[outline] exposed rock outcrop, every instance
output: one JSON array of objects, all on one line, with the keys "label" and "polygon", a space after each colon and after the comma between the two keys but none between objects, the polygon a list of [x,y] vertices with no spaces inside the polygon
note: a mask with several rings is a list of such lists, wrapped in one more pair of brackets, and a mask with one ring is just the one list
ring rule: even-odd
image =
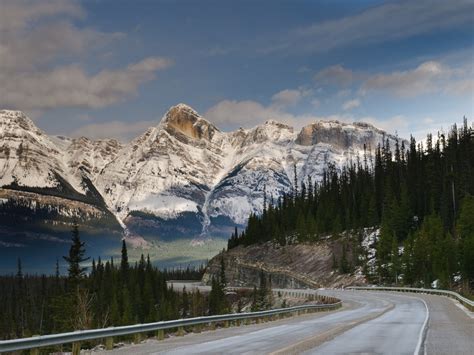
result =
[{"label": "exposed rock outcrop", "polygon": [[219,254],[210,261],[202,282],[209,284],[213,276],[218,278],[221,268],[221,259],[224,258],[226,278],[232,286],[249,286],[258,285],[261,271],[270,279],[274,288],[301,288],[340,287],[350,285],[362,285],[367,282],[359,269],[350,274],[341,274],[334,263],[340,261],[342,256],[342,245],[345,244],[347,261],[349,264],[356,265],[356,260],[354,246],[346,237],[336,239],[329,239],[311,244],[307,243],[283,246],[276,245],[271,242],[246,247],[240,246]]}]

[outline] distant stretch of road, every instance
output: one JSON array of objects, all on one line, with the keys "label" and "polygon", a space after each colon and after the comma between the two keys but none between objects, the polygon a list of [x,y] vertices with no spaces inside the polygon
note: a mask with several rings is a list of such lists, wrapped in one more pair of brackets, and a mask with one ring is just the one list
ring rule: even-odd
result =
[{"label": "distant stretch of road", "polygon": [[445,297],[379,292],[323,290],[317,293],[334,296],[343,300],[344,307],[334,312],[308,314],[267,323],[221,329],[195,334],[189,334],[183,337],[172,337],[162,341],[149,340],[141,344],[127,346],[110,351],[115,354],[307,354],[343,354],[347,353],[368,354],[471,354],[474,347],[474,322],[473,315],[457,306],[454,301]]}]

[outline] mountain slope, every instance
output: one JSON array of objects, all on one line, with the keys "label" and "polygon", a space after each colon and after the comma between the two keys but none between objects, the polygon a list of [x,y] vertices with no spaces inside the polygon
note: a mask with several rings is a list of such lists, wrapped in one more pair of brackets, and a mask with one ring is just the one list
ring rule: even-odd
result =
[{"label": "mountain slope", "polygon": [[126,145],[113,140],[92,141],[86,138],[49,137],[35,126],[25,115],[17,111],[0,111],[0,185],[5,190],[19,190],[80,201],[115,217],[129,234],[154,239],[173,239],[177,237],[218,236],[227,237],[235,225],[244,226],[249,213],[261,213],[265,189],[269,199],[275,200],[284,193],[291,191],[295,178],[295,168],[300,181],[309,177],[314,181],[320,180],[324,171],[330,164],[338,168],[372,150],[386,138],[393,147],[397,138],[365,123],[348,124],[335,121],[319,121],[305,127],[297,134],[292,127],[271,120],[252,129],[242,129],[232,132],[223,132],[187,105],[180,104],[171,108],[156,125]]}]

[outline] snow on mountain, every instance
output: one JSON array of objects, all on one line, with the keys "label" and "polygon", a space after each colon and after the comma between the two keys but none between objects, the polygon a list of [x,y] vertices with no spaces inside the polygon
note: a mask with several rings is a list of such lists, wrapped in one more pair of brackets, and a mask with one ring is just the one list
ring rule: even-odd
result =
[{"label": "snow on mountain", "polygon": [[16,185],[21,186],[45,188],[57,187],[60,183],[62,178],[75,188],[77,191],[84,192],[80,179],[71,175],[69,172],[64,154],[53,142],[50,137],[36,127],[33,122],[20,111],[0,110],[0,186]]},{"label": "snow on mountain", "polygon": [[74,175],[79,176],[84,173],[94,181],[95,179],[106,165],[115,159],[118,153],[123,148],[123,144],[114,139],[105,139],[93,141],[85,137],[81,137],[79,138],[70,140],[70,143],[64,152],[67,154],[67,164],[70,170]]},{"label": "snow on mountain", "polygon": [[106,167],[97,178],[97,185],[110,207],[116,210],[123,219],[132,211],[144,211],[163,218],[173,218],[183,212],[199,213],[208,193],[215,182],[215,177],[221,172],[223,154],[222,145],[225,135],[187,106],[181,104],[170,109],[158,126],[152,128],[123,148],[117,158]]},{"label": "snow on mountain", "polygon": [[16,181],[18,185],[33,186],[53,186],[55,173],[60,175],[81,192],[81,177],[88,177],[111,211],[136,234],[143,233],[155,236],[179,234],[191,236],[204,235],[226,235],[234,225],[244,225],[249,214],[262,212],[264,188],[269,199],[275,199],[292,189],[295,165],[300,180],[310,177],[315,181],[320,180],[324,170],[330,163],[340,167],[362,155],[365,149],[372,150],[386,138],[393,148],[396,138],[366,123],[347,124],[336,121],[319,121],[304,127],[298,134],[289,126],[271,120],[251,129],[242,129],[232,132],[222,132],[187,105],[181,104],[171,107],[158,124],[124,146],[113,139],[94,141],[84,138],[49,137],[35,127],[33,123],[18,111],[0,111],[0,187]]}]

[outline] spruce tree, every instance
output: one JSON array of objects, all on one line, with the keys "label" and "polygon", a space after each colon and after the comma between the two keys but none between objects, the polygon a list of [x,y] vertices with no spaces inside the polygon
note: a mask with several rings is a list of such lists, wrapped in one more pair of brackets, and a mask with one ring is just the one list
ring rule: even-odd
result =
[{"label": "spruce tree", "polygon": [[123,283],[125,284],[128,280],[129,263],[128,258],[128,253],[125,239],[123,239],[122,242],[121,256],[120,271],[122,282]]},{"label": "spruce tree", "polygon": [[81,266],[80,264],[90,259],[89,257],[85,257],[85,243],[81,241],[77,222],[73,223],[72,236],[72,244],[70,248],[68,256],[63,256],[64,260],[68,263],[68,285],[70,288],[70,290],[74,290],[78,286],[85,275],[86,267]]}]

